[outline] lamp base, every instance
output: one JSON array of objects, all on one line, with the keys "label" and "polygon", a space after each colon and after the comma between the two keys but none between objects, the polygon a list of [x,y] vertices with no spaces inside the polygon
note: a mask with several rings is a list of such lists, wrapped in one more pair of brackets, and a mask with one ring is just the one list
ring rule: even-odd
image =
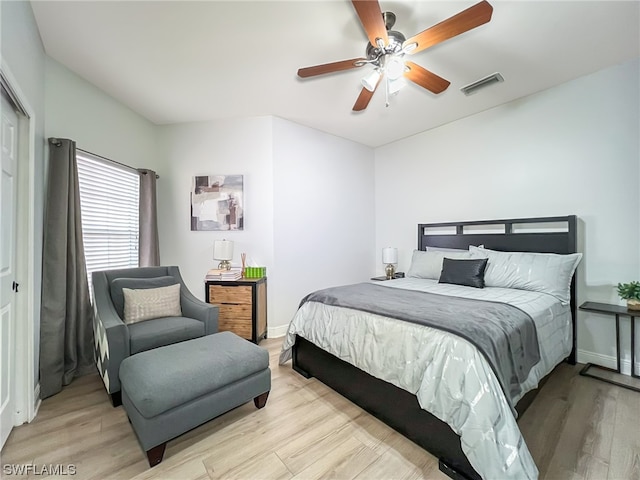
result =
[{"label": "lamp base", "polygon": [[395,276],[395,265],[393,264],[387,264],[385,268],[385,271],[387,280],[393,279]]},{"label": "lamp base", "polygon": [[230,270],[231,268],[231,264],[229,260],[223,260],[219,263],[218,268],[218,269],[223,270]]}]

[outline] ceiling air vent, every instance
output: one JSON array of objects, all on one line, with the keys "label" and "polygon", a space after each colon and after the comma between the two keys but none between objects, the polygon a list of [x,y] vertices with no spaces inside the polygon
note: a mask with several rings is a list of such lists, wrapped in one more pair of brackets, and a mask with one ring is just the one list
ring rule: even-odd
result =
[{"label": "ceiling air vent", "polygon": [[460,89],[464,94],[468,96],[474,94],[479,90],[493,84],[502,82],[505,80],[500,73],[495,73],[490,75],[465,86]]}]

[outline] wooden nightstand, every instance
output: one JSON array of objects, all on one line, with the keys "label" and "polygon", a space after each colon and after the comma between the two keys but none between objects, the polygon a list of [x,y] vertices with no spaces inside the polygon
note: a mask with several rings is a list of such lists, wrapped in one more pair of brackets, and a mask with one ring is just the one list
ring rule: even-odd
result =
[{"label": "wooden nightstand", "polygon": [[252,278],[233,281],[209,280],[205,282],[205,301],[219,306],[219,331],[231,331],[241,337],[257,343],[267,335],[267,281],[266,277],[254,279]]},{"label": "wooden nightstand", "polygon": [[603,303],[591,302],[585,302],[578,308],[581,310],[607,315],[615,316],[616,340],[616,370],[590,363],[587,363],[580,373],[580,375],[586,376],[604,381],[621,387],[640,392],[640,389],[627,384],[622,383],[590,374],[589,369],[596,368],[620,374],[621,370],[620,323],[620,316],[622,315],[630,317],[630,329],[631,337],[630,342],[631,352],[631,377],[640,379],[640,375],[636,374],[635,369],[635,321],[636,317],[640,316],[640,311],[634,310],[630,310],[622,306]]}]

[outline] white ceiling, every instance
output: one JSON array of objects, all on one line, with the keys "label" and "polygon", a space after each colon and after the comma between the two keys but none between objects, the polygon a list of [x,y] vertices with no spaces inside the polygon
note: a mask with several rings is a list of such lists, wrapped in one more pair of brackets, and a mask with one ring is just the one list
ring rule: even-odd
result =
[{"label": "white ceiling", "polygon": [[[154,123],[167,124],[259,115],[274,115],[374,147],[424,131],[572,79],[640,56],[640,1],[490,1],[494,8],[491,22],[409,58],[452,82],[448,90],[437,96],[411,83],[385,106],[384,89],[379,88],[365,112],[354,113],[351,109],[361,89],[360,80],[371,66],[307,79],[298,79],[297,68],[363,56],[367,40],[350,1],[235,1],[90,1],[84,2],[32,1],[33,9],[47,54]],[[409,37],[478,2],[474,1],[379,1],[383,11],[393,11],[398,18],[394,28]],[[506,80],[466,98],[460,91],[460,87],[498,71]]]}]

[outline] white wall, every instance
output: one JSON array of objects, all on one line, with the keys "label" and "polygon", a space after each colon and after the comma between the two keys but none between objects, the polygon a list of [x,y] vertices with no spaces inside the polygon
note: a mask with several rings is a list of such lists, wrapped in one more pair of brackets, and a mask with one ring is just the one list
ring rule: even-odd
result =
[{"label": "white wall", "polygon": [[[273,191],[272,126],[270,117],[250,118],[176,125],[159,127],[162,152],[156,171],[161,177],[158,183],[158,213],[161,263],[165,265],[178,265],[187,285],[194,295],[204,300],[204,276],[208,270],[217,266],[218,262],[213,260],[213,240],[225,238],[234,241],[234,265],[240,266],[240,253],[245,252],[258,265],[267,267],[268,276],[273,266]],[[243,175],[245,208],[244,217],[244,229],[240,231],[222,232],[190,231],[190,191],[194,175],[238,174]]]},{"label": "white wall", "polygon": [[[31,109],[35,120],[35,145],[33,173],[34,196],[33,200],[34,216],[33,249],[32,254],[34,261],[28,272],[33,281],[33,296],[31,308],[34,315],[33,335],[34,351],[33,368],[34,390],[38,381],[38,362],[40,305],[42,246],[44,167],[45,79],[45,55],[30,4],[26,2],[10,2],[0,1],[1,33],[1,57],[4,65],[18,84],[11,86],[19,89]],[[18,279],[19,283],[27,284],[27,279]],[[23,324],[18,328],[24,328]]]},{"label": "white wall", "polygon": [[156,162],[159,151],[157,143],[157,127],[149,121],[74,73],[53,59],[47,56],[46,69],[46,136],[74,139],[79,148],[135,168],[152,168],[151,164]]},{"label": "white wall", "polygon": [[302,297],[316,289],[366,280],[374,274],[374,183],[373,150],[368,147],[278,118],[274,118],[274,244],[275,250],[273,271],[278,274],[269,283],[275,305],[269,318],[271,335],[284,334],[287,326],[293,316]]},{"label": "white wall", "polygon": [[[255,264],[267,267],[268,285],[268,336],[283,335],[302,297],[314,288],[366,279],[372,274],[373,228],[373,152],[367,147],[277,118],[258,117],[159,127],[163,155],[155,166],[161,177],[158,186],[159,231],[162,264],[178,264],[190,291],[204,300],[204,274],[218,263],[212,259],[213,240],[225,238],[234,241],[234,265],[240,265],[240,254],[245,251]],[[244,174],[245,226],[243,231],[223,232],[191,232],[190,227],[190,192],[193,175]]]},{"label": "white wall", "polygon": [[[578,273],[578,301],[619,302],[614,287],[619,281],[637,280],[640,273],[640,191],[637,184],[640,173],[639,62],[635,60],[575,80],[548,90],[386,146],[376,149],[376,251],[386,244],[400,247],[400,268],[408,268],[412,250],[416,247],[417,223],[424,222],[550,216],[576,214],[579,218],[579,248],[584,254]],[[578,332],[579,360],[612,363],[615,353],[615,330],[610,318],[579,313]],[[628,324],[623,322],[622,330],[626,339],[623,350],[629,359]]]}]

